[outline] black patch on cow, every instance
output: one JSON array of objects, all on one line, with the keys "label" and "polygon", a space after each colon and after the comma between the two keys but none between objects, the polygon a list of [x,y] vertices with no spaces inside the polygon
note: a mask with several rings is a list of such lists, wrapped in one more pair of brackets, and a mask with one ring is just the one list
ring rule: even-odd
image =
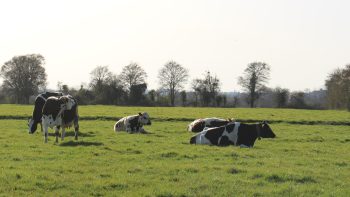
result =
[{"label": "black patch on cow", "polygon": [[210,125],[205,125],[208,127],[220,127],[228,124],[229,122],[225,120],[214,120],[210,122]]},{"label": "black patch on cow", "polygon": [[216,128],[208,129],[205,135],[205,137],[212,143],[210,144],[217,145],[218,145],[218,141],[219,139],[222,135],[225,130],[225,127],[218,127]]},{"label": "black patch on cow", "polygon": [[233,132],[235,125],[236,124],[229,124],[227,125],[226,126],[226,131],[229,133]]},{"label": "black patch on cow", "polygon": [[255,124],[250,125],[241,123],[238,132],[238,136],[237,143],[236,145],[238,146],[242,144],[248,146],[253,147],[255,142],[257,138],[257,125]]},{"label": "black patch on cow", "polygon": [[61,104],[63,104],[63,101],[52,98],[49,98],[46,102],[43,108],[43,113],[41,114],[46,115],[52,115],[54,121],[56,119],[59,112],[61,108]]},{"label": "black patch on cow", "polygon": [[192,132],[199,132],[203,131],[203,130],[205,127],[205,122],[202,120],[198,121],[192,128]]},{"label": "black patch on cow", "polygon": [[152,125],[151,121],[149,120],[147,123],[147,125]]},{"label": "black patch on cow", "polygon": [[139,129],[141,125],[139,123],[139,116],[137,115],[135,116],[133,116],[129,121],[130,127],[132,132],[133,131],[139,131]]},{"label": "black patch on cow", "polygon": [[63,113],[63,121],[65,125],[66,125],[74,121],[75,125],[78,123],[78,110],[77,106],[78,108],[77,101],[75,99],[71,98],[72,99],[73,99],[75,103],[72,107],[71,110],[65,110]]},{"label": "black patch on cow", "polygon": [[261,130],[260,133],[261,137],[266,138],[275,138],[276,136],[270,127],[266,122],[263,123],[259,126],[261,126]]},{"label": "black patch on cow", "polygon": [[232,143],[231,142],[228,137],[229,136],[222,136],[220,140],[218,145],[221,146],[228,146]]},{"label": "black patch on cow", "polygon": [[192,138],[191,136],[190,143],[191,144],[196,144],[196,137],[198,136],[193,136]]}]

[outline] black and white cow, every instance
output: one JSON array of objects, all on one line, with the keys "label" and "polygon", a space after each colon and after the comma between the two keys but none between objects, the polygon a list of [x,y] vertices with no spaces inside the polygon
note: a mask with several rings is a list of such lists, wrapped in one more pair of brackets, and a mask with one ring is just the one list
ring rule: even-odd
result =
[{"label": "black and white cow", "polygon": [[45,103],[42,113],[42,121],[44,136],[45,143],[47,143],[48,133],[48,128],[54,128],[56,136],[56,144],[58,141],[59,129],[62,128],[62,134],[61,139],[64,140],[65,134],[65,129],[70,127],[74,125],[75,135],[75,140],[79,139],[78,138],[79,125],[78,122],[78,106],[76,100],[72,96],[68,95],[67,96],[55,97],[49,97]]},{"label": "black and white cow", "polygon": [[121,118],[120,120],[116,122],[114,126],[114,130],[115,132],[122,131],[126,131],[129,133],[146,133],[146,132],[143,127],[143,125],[151,125],[150,117],[149,116],[147,112],[143,112],[145,113],[140,113],[137,115],[133,115]]},{"label": "black and white cow", "polygon": [[60,92],[46,92],[38,95],[35,100],[34,109],[32,115],[32,116],[28,121],[28,130],[30,134],[33,134],[37,129],[38,122],[41,126],[41,132],[42,130],[42,123],[41,125],[42,119],[42,110],[45,103],[48,98],[52,96],[57,97],[62,96],[64,95]]},{"label": "black and white cow", "polygon": [[267,138],[275,138],[275,135],[265,120],[264,122],[256,124],[246,124],[237,122],[233,122],[228,124],[224,126],[212,128],[207,128],[190,139],[190,144],[202,144],[222,146],[234,145],[244,147],[253,147],[256,139]]},{"label": "black and white cow", "polygon": [[189,124],[187,130],[193,132],[197,133],[203,131],[205,127],[211,128],[214,127],[218,127],[226,125],[231,122],[232,122],[232,119],[228,119],[214,118],[205,118],[203,119],[198,119]]}]

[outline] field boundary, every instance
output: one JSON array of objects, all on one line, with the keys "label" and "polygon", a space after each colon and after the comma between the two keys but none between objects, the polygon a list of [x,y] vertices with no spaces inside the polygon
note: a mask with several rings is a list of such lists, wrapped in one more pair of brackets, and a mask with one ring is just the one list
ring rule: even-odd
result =
[{"label": "field boundary", "polygon": [[[267,120],[268,123],[272,124],[283,123],[287,124],[306,125],[326,125],[345,126],[350,126],[350,122],[346,121],[303,121],[295,120],[297,121],[276,120]],[[84,120],[88,121],[92,120],[113,121],[117,121],[121,118],[120,117],[100,116],[82,116],[78,119],[84,121]],[[185,118],[151,118],[152,121],[157,121],[161,122],[170,121],[187,122],[191,122],[195,119]],[[1,117],[0,115],[0,120],[28,120],[30,116],[20,116],[2,115]],[[236,119],[237,122],[255,123],[264,121],[265,120],[251,119]]]}]

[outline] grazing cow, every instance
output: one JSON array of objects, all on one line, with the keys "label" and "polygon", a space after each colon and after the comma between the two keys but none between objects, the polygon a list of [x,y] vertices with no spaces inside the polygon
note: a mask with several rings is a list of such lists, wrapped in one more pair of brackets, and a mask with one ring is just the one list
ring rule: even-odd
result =
[{"label": "grazing cow", "polygon": [[62,128],[62,134],[61,139],[64,140],[65,134],[65,129],[71,127],[74,123],[75,133],[75,140],[79,139],[78,138],[79,125],[78,124],[78,108],[76,100],[72,96],[68,95],[66,96],[62,96],[58,98],[56,97],[49,97],[45,103],[44,108],[43,106],[42,121],[45,143],[47,143],[48,131],[48,127],[52,128],[55,127],[56,143],[58,142],[59,129]]},{"label": "grazing cow", "polygon": [[214,127],[218,127],[226,125],[231,122],[232,122],[232,119],[226,119],[228,120],[217,118],[205,118],[203,119],[198,119],[189,124],[187,130],[193,132],[197,133],[203,131],[204,128],[206,127],[210,128]]},{"label": "grazing cow", "polygon": [[267,138],[275,138],[275,135],[265,120],[264,122],[256,124],[245,124],[237,122],[233,122],[228,124],[224,126],[213,128],[207,128],[190,139],[190,144],[204,144],[222,146],[234,145],[244,147],[253,147],[256,139]]},{"label": "grazing cow", "polygon": [[41,132],[42,130],[42,123],[41,125],[42,117],[42,110],[45,103],[47,99],[48,98],[52,96],[58,97],[64,95],[60,92],[47,92],[40,94],[36,97],[35,102],[34,109],[32,115],[32,116],[28,121],[28,125],[29,129],[28,130],[30,134],[33,134],[37,129],[37,124],[39,123],[41,126]]},{"label": "grazing cow", "polygon": [[143,112],[145,113],[140,113],[137,115],[133,115],[121,118],[114,126],[114,130],[115,132],[122,131],[126,131],[129,133],[148,133],[143,129],[143,125],[151,125],[150,117],[149,116],[147,112]]}]

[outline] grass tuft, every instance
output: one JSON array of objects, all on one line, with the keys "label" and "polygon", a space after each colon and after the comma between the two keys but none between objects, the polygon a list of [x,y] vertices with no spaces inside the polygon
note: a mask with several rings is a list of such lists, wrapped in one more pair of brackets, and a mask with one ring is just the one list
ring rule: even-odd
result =
[{"label": "grass tuft", "polygon": [[161,157],[168,158],[173,158],[178,156],[178,153],[174,152],[166,152],[168,153],[163,153],[162,152]]}]

